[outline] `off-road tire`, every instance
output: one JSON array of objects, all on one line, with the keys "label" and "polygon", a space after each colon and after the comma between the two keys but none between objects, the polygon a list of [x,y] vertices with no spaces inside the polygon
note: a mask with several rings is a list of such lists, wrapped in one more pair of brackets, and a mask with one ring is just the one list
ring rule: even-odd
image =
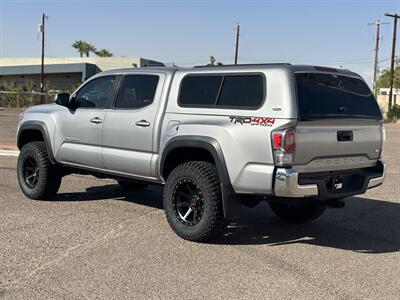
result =
[{"label": "off-road tire", "polygon": [[121,187],[123,189],[126,191],[136,191],[141,190],[148,186],[147,184],[128,180],[117,180],[118,183]]},{"label": "off-road tire", "polygon": [[[30,142],[23,146],[20,152],[17,163],[17,176],[20,187],[24,195],[29,198],[35,200],[51,200],[57,193],[61,184],[62,176],[58,167],[52,164],[49,159],[45,143],[41,141],[36,141],[34,142]],[[38,172],[37,173],[37,183],[33,186],[29,186],[25,177],[25,165],[27,160],[34,161],[37,165]]]},{"label": "off-road tire", "polygon": [[275,215],[285,222],[294,223],[303,223],[311,221],[316,219],[324,213],[326,206],[320,203],[304,204],[289,204],[285,203],[269,202],[270,206]]},{"label": "off-road tire", "polygon": [[[184,239],[197,242],[207,242],[217,237],[223,230],[225,222],[223,214],[220,180],[216,168],[213,164],[202,161],[190,161],[175,167],[169,175],[166,182],[164,192],[164,208],[167,220],[174,232],[179,236]],[[203,212],[200,221],[196,224],[192,226],[188,226],[181,221],[178,216],[174,204],[174,193],[177,187],[182,180],[189,180],[197,185],[202,194]]]}]

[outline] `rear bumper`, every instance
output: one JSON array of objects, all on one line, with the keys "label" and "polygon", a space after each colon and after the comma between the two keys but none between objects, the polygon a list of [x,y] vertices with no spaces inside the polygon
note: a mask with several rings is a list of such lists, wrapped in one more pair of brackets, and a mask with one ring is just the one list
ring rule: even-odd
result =
[{"label": "rear bumper", "polygon": [[[299,173],[298,170],[290,168],[278,168],[276,171],[274,187],[274,193],[276,197],[294,198],[317,197],[324,199],[342,198],[358,194],[363,194],[367,189],[377,187],[383,183],[385,174],[385,164],[383,160],[379,160],[376,166],[372,168],[359,169],[355,170],[347,170],[330,172],[310,173]],[[332,182],[333,178],[340,178],[343,182],[343,189],[334,189]]]},{"label": "rear bumper", "polygon": [[385,175],[385,171],[386,165],[384,161],[379,159],[378,164],[382,164],[381,165],[382,172],[378,175],[380,176],[373,178],[370,179],[368,183],[367,188],[368,189],[380,186],[383,183]]},{"label": "rear bumper", "polygon": [[299,175],[298,171],[294,169],[278,168],[276,172],[274,190],[275,196],[282,197],[298,198],[303,197],[307,197],[318,196],[318,187],[316,184],[312,184],[300,185],[298,181]]}]

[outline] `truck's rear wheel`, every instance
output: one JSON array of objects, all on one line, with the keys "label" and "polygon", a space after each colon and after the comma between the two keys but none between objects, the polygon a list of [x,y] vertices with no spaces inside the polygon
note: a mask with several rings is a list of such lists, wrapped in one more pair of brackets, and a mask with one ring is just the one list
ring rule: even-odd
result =
[{"label": "truck's rear wheel", "polygon": [[177,235],[185,239],[198,242],[205,242],[217,236],[223,229],[224,223],[220,185],[220,181],[215,166],[207,162],[197,161],[190,161],[182,164],[176,167],[170,174],[166,182],[164,193],[164,206],[166,217],[171,227]]},{"label": "truck's rear wheel", "polygon": [[47,200],[53,198],[58,191],[60,186],[62,177],[57,168],[49,160],[45,144],[44,142],[39,141],[29,143],[23,146],[18,157],[17,168],[17,176],[20,187],[25,196],[31,199],[40,200]]},{"label": "truck's rear wheel", "polygon": [[322,215],[326,208],[326,206],[320,203],[302,204],[289,204],[285,203],[269,202],[270,206],[272,210],[275,214],[277,216],[284,221],[292,223],[300,223],[312,221]]}]

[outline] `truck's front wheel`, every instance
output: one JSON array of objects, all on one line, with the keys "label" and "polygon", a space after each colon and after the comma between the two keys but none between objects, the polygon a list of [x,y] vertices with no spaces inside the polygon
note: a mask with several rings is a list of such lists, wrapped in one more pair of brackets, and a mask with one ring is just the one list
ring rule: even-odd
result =
[{"label": "truck's front wheel", "polygon": [[286,203],[270,202],[270,206],[272,210],[275,214],[277,216],[284,221],[292,223],[300,223],[312,221],[322,215],[326,208],[326,206],[320,203],[300,204],[290,204]]},{"label": "truck's front wheel", "polygon": [[179,236],[185,239],[198,242],[205,242],[215,237],[222,231],[224,223],[220,185],[220,181],[215,166],[207,162],[199,161],[190,161],[182,164],[176,167],[170,174],[166,182],[164,193],[164,207],[167,219],[174,232]]},{"label": "truck's front wheel", "polygon": [[56,166],[53,165],[49,160],[45,143],[40,141],[29,143],[23,146],[18,157],[17,168],[17,175],[20,187],[25,196],[31,199],[35,199],[48,200],[55,196],[59,189],[62,177]]}]

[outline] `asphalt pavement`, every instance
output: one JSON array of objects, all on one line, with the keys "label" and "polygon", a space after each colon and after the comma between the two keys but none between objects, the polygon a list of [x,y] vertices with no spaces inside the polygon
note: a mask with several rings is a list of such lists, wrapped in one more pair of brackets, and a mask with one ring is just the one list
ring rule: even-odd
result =
[{"label": "asphalt pavement", "polygon": [[34,201],[26,199],[20,192],[16,178],[16,158],[0,156],[0,299],[33,299],[88,298],[117,299],[180,298],[193,299],[206,298],[216,299],[227,298],[240,299],[244,298],[357,299],[400,299],[400,125],[388,125],[384,157],[389,164],[386,181],[381,187],[369,191],[364,195],[346,199],[346,209],[328,209],[322,217],[309,224],[286,224],[276,219],[265,202],[252,209],[245,209],[242,220],[230,224],[221,238],[211,244],[200,244],[182,240],[173,233],[166,222],[162,208],[162,188],[150,186],[143,191],[125,194],[113,180],[101,180],[90,176],[72,175],[64,177],[59,195],[55,201]]},{"label": "asphalt pavement", "polygon": [[15,148],[14,146],[16,142],[16,129],[18,121],[19,114],[24,110],[21,109],[8,109],[4,110],[0,110],[0,149],[10,149]]}]

